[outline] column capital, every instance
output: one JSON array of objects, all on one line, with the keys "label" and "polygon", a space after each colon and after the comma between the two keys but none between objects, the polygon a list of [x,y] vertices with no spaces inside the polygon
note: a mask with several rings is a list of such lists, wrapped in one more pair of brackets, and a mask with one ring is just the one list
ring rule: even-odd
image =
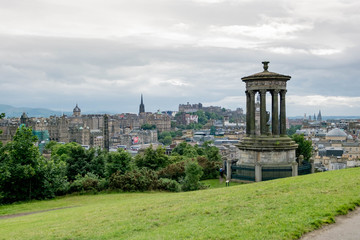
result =
[{"label": "column capital", "polygon": [[263,95],[264,94],[266,94],[267,90],[265,89],[261,89],[260,88],[259,93]]},{"label": "column capital", "polygon": [[247,90],[247,92],[251,95],[255,95],[256,91],[254,90]]},{"label": "column capital", "polygon": [[280,90],[280,94],[283,95],[285,95],[287,92],[287,90]]},{"label": "column capital", "polygon": [[275,89],[271,90],[271,93],[274,94],[280,94],[278,93],[282,90],[278,89]]}]

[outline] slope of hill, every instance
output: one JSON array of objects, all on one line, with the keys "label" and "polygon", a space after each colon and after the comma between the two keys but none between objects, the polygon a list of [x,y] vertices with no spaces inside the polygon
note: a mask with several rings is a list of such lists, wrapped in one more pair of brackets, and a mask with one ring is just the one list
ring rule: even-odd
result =
[{"label": "slope of hill", "polygon": [[0,206],[0,215],[4,215],[60,208],[56,210],[11,218],[1,219],[0,237],[6,239],[52,239],[56,238],[65,239],[294,239],[298,238],[304,233],[317,228],[323,224],[334,222],[334,216],[346,213],[360,204],[360,168],[348,169],[250,184],[192,192],[178,193],[153,192],[147,193],[127,193],[105,194],[86,196],[69,196],[53,200]]}]

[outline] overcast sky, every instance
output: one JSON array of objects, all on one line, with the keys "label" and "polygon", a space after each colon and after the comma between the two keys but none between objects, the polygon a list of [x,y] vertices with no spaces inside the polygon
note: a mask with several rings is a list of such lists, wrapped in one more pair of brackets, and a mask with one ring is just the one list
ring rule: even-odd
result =
[{"label": "overcast sky", "polygon": [[242,77],[262,71],[262,61],[270,60],[269,71],[293,76],[288,83],[287,104],[287,116],[317,113],[320,109],[323,115],[360,115],[360,45],[360,0],[303,0],[299,1],[279,0],[266,1],[246,0],[79,0],[0,0],[0,103],[16,106],[41,107],[71,112],[77,102],[83,112],[109,111],[114,113],[129,112],[138,112],[141,92],[143,93],[146,111],[167,110],[177,110],[179,103],[202,103],[206,105],[217,105],[232,109],[239,107],[245,108],[245,84],[241,81]]}]

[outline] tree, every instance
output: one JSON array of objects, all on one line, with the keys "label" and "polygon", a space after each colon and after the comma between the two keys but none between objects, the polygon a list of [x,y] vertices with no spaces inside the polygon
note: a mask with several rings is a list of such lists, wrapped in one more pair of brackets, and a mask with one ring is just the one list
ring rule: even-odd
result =
[{"label": "tree", "polygon": [[98,176],[99,177],[105,177],[105,166],[106,158],[108,154],[106,150],[102,150],[99,148],[96,149],[92,148],[88,150],[90,153],[91,157],[89,165],[89,172],[90,172]]},{"label": "tree", "polygon": [[172,143],[172,136],[171,132],[163,131],[165,132],[163,132],[159,134],[158,133],[158,138],[159,142],[163,143],[164,145],[168,145]]},{"label": "tree", "polygon": [[215,135],[216,131],[216,127],[215,126],[211,126],[210,131],[210,135]]},{"label": "tree", "polygon": [[307,140],[305,139],[303,134],[299,135],[300,134],[293,134],[291,138],[298,144],[298,148],[296,150],[296,155],[297,159],[301,154],[302,156],[303,154],[305,162],[306,160],[308,163],[312,155],[312,142],[311,140]]},{"label": "tree", "polygon": [[183,142],[179,144],[172,150],[172,155],[177,155],[190,157],[194,157],[198,155],[196,150],[198,149],[193,149],[193,147],[189,144],[185,142]]},{"label": "tree", "polygon": [[141,129],[146,130],[152,130],[156,129],[156,125],[155,124],[151,124],[145,123],[147,124],[143,124],[141,127]]},{"label": "tree", "polygon": [[291,135],[295,134],[296,130],[300,130],[301,129],[301,125],[293,125],[288,129],[287,130],[287,135],[289,136],[293,136]]},{"label": "tree", "polygon": [[186,164],[185,169],[185,179],[183,185],[183,190],[186,191],[192,191],[197,190],[201,188],[201,183],[199,182],[202,175],[203,175],[203,171],[196,161],[190,161]]},{"label": "tree", "polygon": [[62,160],[67,163],[67,171],[66,175],[70,181],[74,181],[77,175],[85,176],[88,172],[92,172],[93,166],[91,162],[95,156],[94,151],[86,151],[82,146],[74,142],[64,144],[59,144],[55,145],[52,149],[52,156],[57,155]]},{"label": "tree", "polygon": [[157,170],[165,167],[170,163],[167,155],[165,155],[165,150],[164,148],[160,146],[155,150],[153,149],[151,144],[151,146],[147,148],[146,147],[144,154],[142,155],[140,154],[136,155],[135,159],[135,163],[137,167],[142,168],[148,168],[153,170]]},{"label": "tree", "polygon": [[119,148],[116,152],[112,152],[108,153],[106,163],[106,176],[110,177],[113,173],[119,172],[119,174],[123,174],[131,169],[130,165],[132,158],[132,156],[127,152],[123,149]]},{"label": "tree", "polygon": [[6,146],[1,148],[0,153],[0,203],[6,203],[25,200],[36,199],[40,199],[54,197],[57,192],[66,191],[64,189],[66,184],[65,171],[65,164],[59,160],[60,161],[49,161],[41,156],[39,150],[35,145],[37,138],[32,134],[32,129],[21,125],[17,130],[13,141],[8,143]]},{"label": "tree", "polygon": [[220,162],[222,161],[221,154],[220,156],[219,149],[217,147],[213,146],[211,146],[211,142],[207,141],[203,143],[203,146],[205,154],[207,157],[209,161]]}]

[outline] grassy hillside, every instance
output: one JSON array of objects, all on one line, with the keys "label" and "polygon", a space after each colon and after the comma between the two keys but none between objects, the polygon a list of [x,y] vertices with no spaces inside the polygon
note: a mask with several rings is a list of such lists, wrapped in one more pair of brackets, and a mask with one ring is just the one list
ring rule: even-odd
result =
[{"label": "grassy hillside", "polygon": [[248,184],[184,193],[133,193],[107,194],[88,196],[73,196],[47,201],[43,201],[5,206],[0,206],[0,215],[4,215],[58,208],[63,207],[73,207],[12,218],[0,219],[0,239],[296,239],[304,233],[318,227],[322,224],[333,222],[335,215],[342,214],[360,204],[360,168],[356,168],[315,174],[252,184]]}]

